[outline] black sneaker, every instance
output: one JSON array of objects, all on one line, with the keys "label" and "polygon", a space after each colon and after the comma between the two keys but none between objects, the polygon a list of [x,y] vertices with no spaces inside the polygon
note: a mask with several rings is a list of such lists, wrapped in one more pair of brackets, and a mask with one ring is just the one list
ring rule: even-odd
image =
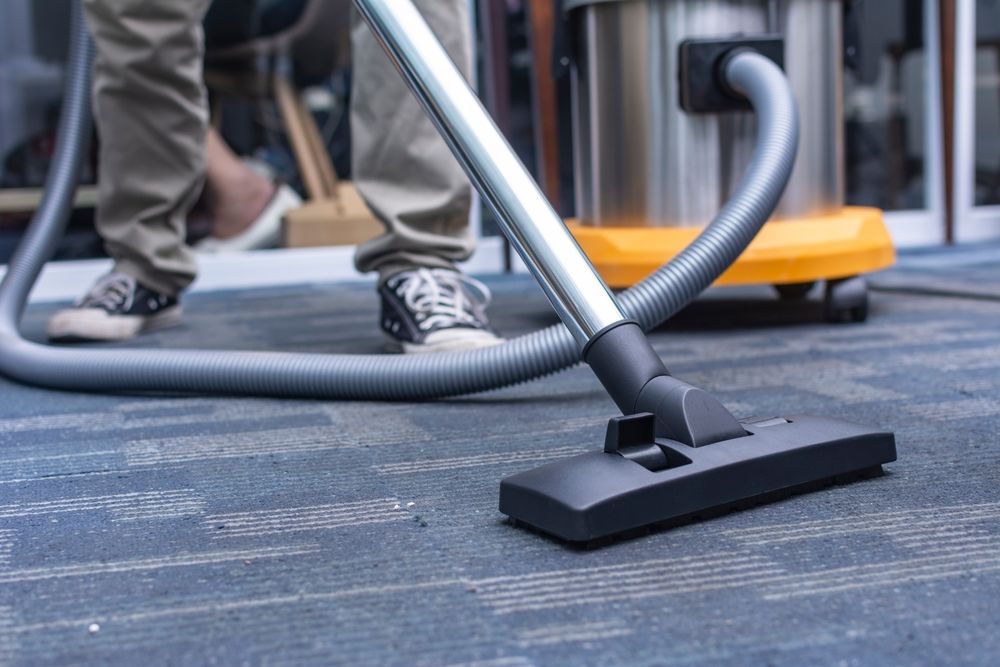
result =
[{"label": "black sneaker", "polygon": [[119,272],[111,272],[98,280],[88,293],[71,308],[59,311],[50,320],[47,326],[47,335],[51,340],[70,341],[77,340],[120,341],[132,338],[141,332],[173,326],[180,323],[181,309],[178,299],[155,291],[141,284],[129,275]]},{"label": "black sneaker", "polygon": [[485,311],[490,299],[489,289],[480,282],[454,270],[421,268],[399,272],[388,278],[379,288],[381,299],[381,326],[393,349],[409,353],[464,350],[492,346],[504,342],[490,327]]}]

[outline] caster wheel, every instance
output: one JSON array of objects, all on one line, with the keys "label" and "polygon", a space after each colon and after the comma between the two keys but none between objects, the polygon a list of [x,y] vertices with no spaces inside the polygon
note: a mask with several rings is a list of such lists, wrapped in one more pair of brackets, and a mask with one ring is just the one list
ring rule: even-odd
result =
[{"label": "caster wheel", "polygon": [[782,301],[797,301],[805,298],[815,285],[815,282],[804,282],[802,283],[795,283],[775,284],[773,287]]},{"label": "caster wheel", "polygon": [[831,323],[857,323],[866,321],[868,313],[868,296],[867,285],[864,279],[858,276],[827,281],[825,289],[824,310],[824,320]]}]

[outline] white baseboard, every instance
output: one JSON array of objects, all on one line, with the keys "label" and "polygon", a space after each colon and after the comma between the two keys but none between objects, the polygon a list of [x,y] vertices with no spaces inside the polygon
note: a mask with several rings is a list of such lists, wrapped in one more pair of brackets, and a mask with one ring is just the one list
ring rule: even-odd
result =
[{"label": "white baseboard", "polygon": [[894,245],[898,248],[906,248],[942,245],[945,241],[945,233],[943,220],[941,216],[929,211],[898,211],[885,213],[884,218]]},{"label": "white baseboard", "polygon": [[[199,275],[189,291],[194,292],[270,287],[288,285],[350,281],[374,281],[374,276],[357,273],[353,265],[354,246],[268,250],[227,255],[201,256]],[[111,260],[79,260],[59,262],[50,262],[43,271],[31,295],[31,302],[67,301],[77,298],[95,280],[110,269]],[[463,269],[472,274],[501,273],[503,269],[501,239],[494,237],[479,240],[476,251],[469,261],[463,264]],[[1,266],[0,277],[6,272],[6,266]]]},{"label": "white baseboard", "polygon": [[1000,239],[1000,205],[965,208],[965,213],[956,221],[956,242],[963,243],[990,241]]}]

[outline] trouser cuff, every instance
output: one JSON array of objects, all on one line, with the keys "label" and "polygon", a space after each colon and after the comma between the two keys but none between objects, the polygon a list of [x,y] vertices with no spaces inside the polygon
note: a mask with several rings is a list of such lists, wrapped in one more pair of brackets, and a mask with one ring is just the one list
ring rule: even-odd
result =
[{"label": "trouser cuff", "polygon": [[172,297],[176,297],[193,282],[195,275],[190,276],[152,271],[136,262],[126,259],[115,259],[114,270],[124,273],[134,278],[144,286]]},{"label": "trouser cuff", "polygon": [[437,257],[427,257],[429,258],[413,259],[414,258],[393,261],[382,263],[372,269],[378,272],[379,276],[379,284],[385,283],[388,278],[395,274],[403,271],[419,269],[418,268],[459,270],[457,266],[451,262]]}]

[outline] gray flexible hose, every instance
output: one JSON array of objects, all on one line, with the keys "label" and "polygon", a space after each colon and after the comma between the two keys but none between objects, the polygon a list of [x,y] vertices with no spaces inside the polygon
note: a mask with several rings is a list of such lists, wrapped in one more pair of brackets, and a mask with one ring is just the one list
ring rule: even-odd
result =
[{"label": "gray flexible hose", "polygon": [[[419,400],[479,392],[517,384],[556,372],[580,362],[578,347],[563,325],[553,326],[488,349],[428,355],[329,355],[264,352],[140,349],[86,349],[47,346],[25,340],[18,331],[27,296],[65,227],[90,129],[89,98],[92,47],[79,8],[75,7],[73,37],[56,153],[46,184],[45,196],[0,285],[0,373],[26,383],[69,390],[102,391],[142,390],[366,400]],[[729,202],[691,245],[645,280],[618,296],[623,310],[647,330],[660,324],[690,302],[736,260],[774,210],[791,173],[798,143],[798,118],[794,98],[783,72],[771,61],[753,52],[732,57],[725,73],[728,83],[750,100],[756,111],[758,137],[750,166]]]}]

